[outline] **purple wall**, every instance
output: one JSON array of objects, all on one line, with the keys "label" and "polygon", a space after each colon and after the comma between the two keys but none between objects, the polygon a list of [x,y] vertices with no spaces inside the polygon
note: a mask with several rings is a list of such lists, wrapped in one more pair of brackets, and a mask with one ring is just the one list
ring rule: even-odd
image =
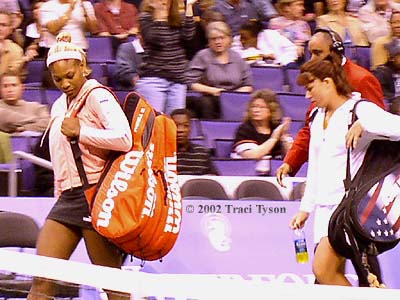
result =
[{"label": "purple wall", "polygon": [[[247,279],[260,280],[272,282],[296,282],[313,283],[314,279],[311,270],[311,263],[303,264],[296,264],[291,230],[288,225],[291,218],[297,211],[299,202],[277,201],[236,201],[184,200],[182,230],[174,248],[162,261],[146,262],[144,271],[160,273],[174,273],[219,274],[219,276],[240,276]],[[8,210],[26,213],[33,216],[41,225],[54,200],[50,199],[26,198],[0,198],[0,210]],[[400,272],[398,266],[400,259],[400,246],[380,256],[385,282],[391,288],[400,288]],[[311,217],[306,226],[306,231],[310,261],[313,257],[312,253],[314,248],[312,236],[313,219]],[[80,261],[87,261],[86,252],[81,244],[72,259]],[[349,262],[347,269],[348,276],[352,282],[356,284],[354,272]],[[135,260],[131,264],[138,265],[141,261]]]}]

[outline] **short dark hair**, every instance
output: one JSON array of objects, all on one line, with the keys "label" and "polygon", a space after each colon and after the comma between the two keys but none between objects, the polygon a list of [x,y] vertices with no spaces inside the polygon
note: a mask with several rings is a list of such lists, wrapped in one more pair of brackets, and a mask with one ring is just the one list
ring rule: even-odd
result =
[{"label": "short dark hair", "polygon": [[176,109],[171,112],[170,116],[172,117],[176,115],[185,115],[190,119],[192,119],[193,115],[191,111],[189,109],[183,108],[179,108],[181,109]]}]

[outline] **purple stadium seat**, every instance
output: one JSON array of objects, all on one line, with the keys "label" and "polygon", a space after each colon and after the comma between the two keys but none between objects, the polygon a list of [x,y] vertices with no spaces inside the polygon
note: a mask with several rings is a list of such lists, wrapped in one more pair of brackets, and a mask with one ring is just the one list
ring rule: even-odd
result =
[{"label": "purple stadium seat", "polygon": [[202,131],[201,132],[201,127],[199,119],[195,118],[192,118],[191,121],[191,126],[190,139],[198,139],[200,138],[204,140],[204,137]]},{"label": "purple stadium seat", "polygon": [[[23,151],[28,153],[32,153],[34,148],[36,144],[40,141],[41,135],[37,136],[11,136],[11,140],[13,151]],[[34,165],[30,161],[24,160],[19,161],[19,166],[22,171],[22,176],[21,174],[22,181],[21,186],[24,190],[28,191],[32,191],[34,188],[35,178]]]},{"label": "purple stadium seat", "polygon": [[92,71],[88,78],[91,79],[95,79],[101,83],[102,84],[107,85],[108,81],[107,83],[106,65],[105,63],[97,62],[92,62],[88,64],[89,67]]},{"label": "purple stadium seat", "polygon": [[280,91],[284,91],[284,72],[281,67],[267,66],[261,66],[257,67],[251,67],[251,69],[253,76],[254,89],[256,90],[265,88],[269,88],[276,92]]},{"label": "purple stadium seat", "polygon": [[40,87],[42,86],[43,74],[46,67],[45,62],[45,60],[40,59],[42,60],[33,60],[27,63],[27,75],[24,81],[25,86],[28,87]]},{"label": "purple stadium seat", "polygon": [[215,148],[215,144],[214,139],[234,139],[236,131],[241,122],[237,121],[210,120],[200,120],[201,129],[205,139],[206,139],[206,144],[208,148]]},{"label": "purple stadium seat", "polygon": [[292,120],[301,121],[305,120],[307,110],[310,105],[310,100],[306,98],[304,94],[284,93],[278,93],[279,101],[281,105],[283,112],[284,116],[289,116]]},{"label": "purple stadium seat", "polygon": [[112,38],[110,37],[101,37],[89,36],[87,38],[89,45],[87,52],[88,62],[103,62],[103,63],[116,61],[113,53],[112,42]]},{"label": "purple stadium seat", "polygon": [[113,89],[114,94],[117,96],[121,104],[122,104],[129,92],[132,92],[128,90],[121,90]]},{"label": "purple stadium seat", "polygon": [[23,93],[22,98],[23,99],[27,101],[34,102],[42,103],[46,103],[45,99],[44,101],[44,96],[43,91],[41,88],[26,87],[28,88],[25,88]]},{"label": "purple stadium seat", "polygon": [[233,139],[216,139],[214,140],[215,146],[215,157],[220,158],[229,158],[232,150],[232,146],[234,141]]},{"label": "purple stadium seat", "polygon": [[[272,159],[271,160],[271,168],[270,175],[275,177],[277,169],[281,166],[283,162],[282,160]],[[295,176],[298,177],[306,177],[307,175],[308,162],[305,162]]]},{"label": "purple stadium seat", "polygon": [[252,159],[242,159],[220,158],[213,158],[213,162],[217,170],[219,175],[224,176],[255,176],[260,175],[256,171],[256,165],[257,161]]},{"label": "purple stadium seat", "polygon": [[297,78],[300,72],[300,70],[298,69],[285,69],[289,87],[290,88],[290,92],[295,93],[301,94],[305,94],[305,89],[303,86],[299,86],[297,83]]},{"label": "purple stadium seat", "polygon": [[368,46],[352,46],[350,50],[351,51],[350,58],[352,60],[359,65],[369,70],[371,69],[370,56],[371,48]]},{"label": "purple stadium seat", "polygon": [[246,111],[247,105],[250,99],[250,93],[227,92],[223,92],[220,97],[221,119],[223,120],[238,121],[242,121]]},{"label": "purple stadium seat", "polygon": [[45,98],[45,102],[51,110],[52,104],[60,97],[62,93],[60,90],[56,89],[46,89],[44,90]]}]

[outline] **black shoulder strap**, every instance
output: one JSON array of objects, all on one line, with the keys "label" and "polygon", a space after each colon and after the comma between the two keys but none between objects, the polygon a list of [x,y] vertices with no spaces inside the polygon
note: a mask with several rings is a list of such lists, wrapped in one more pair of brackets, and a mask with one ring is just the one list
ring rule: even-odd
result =
[{"label": "black shoulder strap", "polygon": [[[347,151],[346,171],[346,176],[344,180],[343,179],[345,190],[346,193],[349,190],[351,182],[350,162],[351,148],[348,148]],[[356,101],[351,111],[351,118],[348,125],[348,129],[350,129],[352,125],[356,122],[357,118],[356,112],[356,108],[360,102],[367,101],[369,100],[362,99]]]}]

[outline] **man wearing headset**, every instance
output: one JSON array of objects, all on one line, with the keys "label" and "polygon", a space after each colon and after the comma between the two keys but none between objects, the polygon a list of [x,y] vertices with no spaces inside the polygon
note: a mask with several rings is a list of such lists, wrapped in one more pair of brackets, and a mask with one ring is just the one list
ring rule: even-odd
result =
[{"label": "man wearing headset", "polygon": [[[339,35],[335,32],[328,28],[317,28],[314,34],[309,41],[308,45],[312,60],[316,58],[322,59],[326,57],[330,54],[334,59],[334,61],[343,66],[349,83],[351,84],[355,91],[361,93],[361,98],[365,98],[385,109],[383,92],[380,84],[377,78],[370,72],[366,69],[354,63],[344,55],[344,45]],[[310,130],[309,123],[312,112],[316,106],[312,101],[307,112],[305,126],[299,131],[291,148],[284,158],[284,163],[278,169],[276,175],[279,184],[284,187],[283,178],[289,174],[294,176],[300,168],[308,159],[308,151],[310,139]],[[368,259],[371,264],[371,272],[377,275],[379,282],[382,282],[380,268],[376,257],[372,257]],[[369,284],[360,282],[359,285],[364,286]]]},{"label": "man wearing headset", "polygon": [[[342,65],[345,71],[348,81],[353,87],[355,91],[360,93],[362,98],[367,99],[385,109],[383,92],[380,84],[377,78],[370,72],[366,69],[356,64],[344,55],[344,45],[339,35],[335,32],[327,28],[317,28],[314,34],[309,41],[308,45],[312,60],[316,58],[322,59],[331,54],[336,62]],[[299,131],[293,144],[290,150],[286,155],[283,163],[277,171],[276,177],[280,185],[284,186],[283,178],[289,174],[294,176],[300,168],[308,159],[308,148],[310,139],[309,120],[311,111],[316,107],[314,103],[311,103],[306,115],[306,119],[305,126]]]}]

